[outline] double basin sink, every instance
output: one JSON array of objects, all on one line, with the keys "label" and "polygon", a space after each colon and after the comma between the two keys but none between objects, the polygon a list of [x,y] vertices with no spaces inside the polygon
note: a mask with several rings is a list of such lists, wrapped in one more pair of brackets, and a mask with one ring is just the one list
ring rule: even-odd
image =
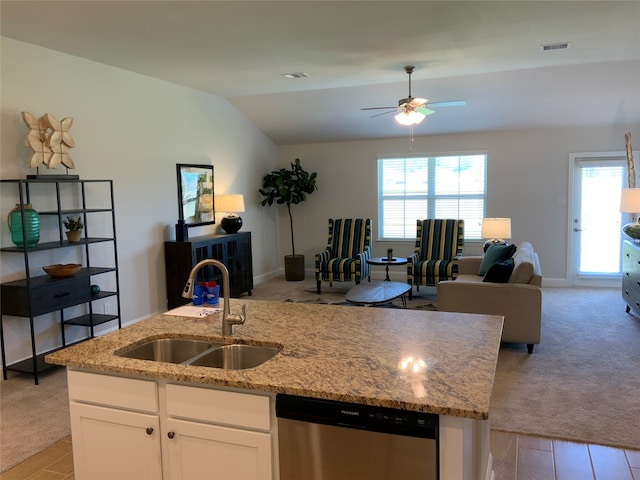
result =
[{"label": "double basin sink", "polygon": [[136,359],[190,365],[235,370],[245,369],[257,367],[273,357],[283,349],[278,346],[211,342],[202,340],[178,338],[160,338],[148,341],[141,344],[126,348],[116,355],[123,357]]}]

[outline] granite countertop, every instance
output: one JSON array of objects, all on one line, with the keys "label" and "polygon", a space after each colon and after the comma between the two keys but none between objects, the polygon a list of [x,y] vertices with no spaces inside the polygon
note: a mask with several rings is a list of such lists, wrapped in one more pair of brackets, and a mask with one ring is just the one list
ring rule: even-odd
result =
[{"label": "granite countertop", "polygon": [[[278,344],[284,348],[280,353],[260,366],[244,370],[227,370],[124,358],[113,354],[125,347],[152,338],[172,336],[221,341],[221,313],[201,318],[183,317],[161,314],[116,331],[50,354],[46,358],[47,362],[75,368],[140,377],[199,383],[336,400],[476,419],[487,419],[494,380],[503,322],[502,316],[449,313],[411,310],[262,301],[242,298],[230,300],[231,311],[237,313],[246,303],[247,322],[235,328],[234,336],[225,338],[234,342]],[[416,364],[417,373],[410,370]]]}]

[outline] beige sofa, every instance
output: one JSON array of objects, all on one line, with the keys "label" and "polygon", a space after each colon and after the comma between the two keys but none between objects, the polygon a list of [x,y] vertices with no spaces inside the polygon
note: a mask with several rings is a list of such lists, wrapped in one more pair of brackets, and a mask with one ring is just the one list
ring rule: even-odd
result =
[{"label": "beige sofa", "polygon": [[495,283],[483,282],[483,276],[477,275],[483,256],[464,256],[459,259],[457,280],[439,282],[437,288],[437,306],[439,311],[504,315],[505,316],[502,337],[503,342],[526,343],[530,355],[533,351],[533,346],[540,343],[542,294],[541,290],[542,276],[538,257],[529,242],[524,242],[518,246],[514,256],[514,268],[507,283]]}]

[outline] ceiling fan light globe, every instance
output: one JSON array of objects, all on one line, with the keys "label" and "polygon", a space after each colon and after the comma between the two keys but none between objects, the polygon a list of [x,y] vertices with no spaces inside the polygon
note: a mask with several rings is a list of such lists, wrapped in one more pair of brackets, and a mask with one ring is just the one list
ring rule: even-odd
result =
[{"label": "ceiling fan light globe", "polygon": [[394,117],[397,123],[404,126],[408,126],[417,125],[421,123],[424,119],[425,115],[414,110],[407,112],[402,112],[398,114]]}]

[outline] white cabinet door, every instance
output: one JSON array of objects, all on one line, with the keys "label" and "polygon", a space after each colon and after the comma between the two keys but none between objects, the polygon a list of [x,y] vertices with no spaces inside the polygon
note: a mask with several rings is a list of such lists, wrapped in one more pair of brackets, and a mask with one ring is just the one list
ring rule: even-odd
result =
[{"label": "white cabinet door", "polygon": [[221,480],[272,480],[272,463],[270,434],[172,419],[167,419],[168,430],[165,442],[169,463],[169,480],[192,480],[196,479]]},{"label": "white cabinet door", "polygon": [[76,480],[157,480],[162,478],[161,446],[159,416],[151,415],[71,402],[70,407],[75,475]]}]

